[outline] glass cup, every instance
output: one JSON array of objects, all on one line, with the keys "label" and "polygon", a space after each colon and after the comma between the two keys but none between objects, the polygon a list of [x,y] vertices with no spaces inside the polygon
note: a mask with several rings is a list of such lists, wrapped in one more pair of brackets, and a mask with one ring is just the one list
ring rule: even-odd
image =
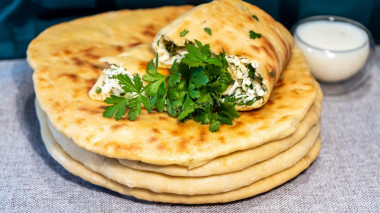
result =
[{"label": "glass cup", "polygon": [[[295,39],[296,45],[300,47],[303,52],[312,73],[321,84],[324,94],[331,95],[337,95],[349,92],[357,88],[365,82],[369,76],[368,70],[373,64],[372,60],[375,50],[375,44],[371,34],[367,28],[361,24],[351,19],[335,16],[323,15],[321,16],[315,16],[306,18],[299,21],[292,27],[292,33]],[[341,42],[336,39],[345,39],[350,42]]]}]

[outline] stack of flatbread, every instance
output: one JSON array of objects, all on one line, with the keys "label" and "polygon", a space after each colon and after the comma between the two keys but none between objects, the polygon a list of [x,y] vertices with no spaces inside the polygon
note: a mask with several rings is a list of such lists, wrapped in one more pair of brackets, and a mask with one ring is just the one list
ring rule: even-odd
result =
[{"label": "stack of flatbread", "polygon": [[[254,12],[260,21],[263,39],[259,42],[255,41],[251,44],[264,65],[261,75],[266,79],[269,93],[260,108],[252,110],[246,105],[240,113],[241,117],[234,120],[232,125],[222,125],[219,131],[213,133],[208,130],[208,126],[200,124],[192,120],[181,122],[165,113],[154,112],[150,113],[143,109],[139,118],[134,121],[103,118],[102,113],[107,104],[91,96],[91,90],[104,69],[111,64],[122,64],[138,73],[143,73],[147,64],[155,53],[150,47],[155,37],[164,35],[180,46],[182,42],[170,36],[171,31],[181,31],[181,24],[192,25],[187,17],[201,16],[203,10],[208,11],[213,15],[209,7],[192,10],[192,6],[170,7],[141,10],[127,10],[107,13],[79,19],[51,27],[39,35],[30,45],[28,51],[28,62],[35,71],[33,77],[36,94],[36,108],[41,128],[41,134],[46,147],[53,158],[70,172],[94,184],[141,199],[160,202],[194,204],[228,202],[245,198],[262,193],[280,185],[296,176],[308,167],[316,158],[320,149],[320,122],[322,95],[320,88],[310,73],[304,57],[299,49],[293,45],[290,34],[281,34],[284,28],[264,12],[256,7],[239,1],[217,1],[230,3],[244,11]],[[235,54],[239,50],[250,47],[226,42],[223,47],[227,54]],[[213,48],[213,42],[206,35],[196,37],[203,42],[211,43],[211,49],[216,53],[222,50],[221,46]],[[218,29],[213,29],[212,33],[217,40]],[[219,30],[231,30],[227,22],[225,27]],[[172,26],[170,32],[165,26]],[[190,27],[189,37],[193,36]]]}]

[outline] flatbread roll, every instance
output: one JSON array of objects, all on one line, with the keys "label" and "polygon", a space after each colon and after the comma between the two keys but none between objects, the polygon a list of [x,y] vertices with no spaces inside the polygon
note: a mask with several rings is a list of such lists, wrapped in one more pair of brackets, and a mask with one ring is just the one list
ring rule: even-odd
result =
[{"label": "flatbread roll", "polygon": [[293,44],[293,38],[289,32],[284,26],[277,22],[268,14],[259,8],[239,0],[216,0],[210,3],[198,6],[187,12],[159,31],[152,44],[153,49],[158,53],[159,59],[161,66],[167,67],[172,65],[175,59],[181,60],[187,52],[185,46],[186,43],[193,43],[197,40],[204,44],[209,44],[212,52],[216,55],[221,54],[224,49],[229,66],[228,70],[234,82],[226,91],[224,95],[231,96],[236,99],[237,107],[238,111],[246,111],[261,107],[267,102],[274,87],[290,57]]}]

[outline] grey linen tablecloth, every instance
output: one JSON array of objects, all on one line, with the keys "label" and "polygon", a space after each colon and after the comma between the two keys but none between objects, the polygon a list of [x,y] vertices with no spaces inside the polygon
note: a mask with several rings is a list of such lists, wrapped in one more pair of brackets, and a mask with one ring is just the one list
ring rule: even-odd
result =
[{"label": "grey linen tablecloth", "polygon": [[93,185],[69,173],[49,155],[42,142],[38,123],[33,102],[35,97],[32,80],[32,71],[25,60],[12,60],[0,61],[0,207],[0,212],[198,212],[277,212],[380,212],[380,49],[378,45],[376,59],[377,65],[370,70],[370,78],[360,88],[347,94],[336,96],[326,96],[323,102],[322,125],[322,147],[320,155],[310,168],[291,181],[264,194],[240,201],[224,204],[194,206],[163,204],[142,201]]}]

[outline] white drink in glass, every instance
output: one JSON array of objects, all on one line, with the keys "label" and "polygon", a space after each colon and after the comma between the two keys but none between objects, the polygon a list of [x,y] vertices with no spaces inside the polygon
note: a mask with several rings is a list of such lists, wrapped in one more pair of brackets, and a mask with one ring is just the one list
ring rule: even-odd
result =
[{"label": "white drink in glass", "polygon": [[352,76],[362,68],[366,62],[370,52],[369,47],[369,39],[367,33],[362,29],[352,24],[344,22],[324,20],[316,20],[300,24],[295,31],[295,43],[302,49],[313,75],[318,79],[327,82],[335,82],[344,80],[349,78]]}]

